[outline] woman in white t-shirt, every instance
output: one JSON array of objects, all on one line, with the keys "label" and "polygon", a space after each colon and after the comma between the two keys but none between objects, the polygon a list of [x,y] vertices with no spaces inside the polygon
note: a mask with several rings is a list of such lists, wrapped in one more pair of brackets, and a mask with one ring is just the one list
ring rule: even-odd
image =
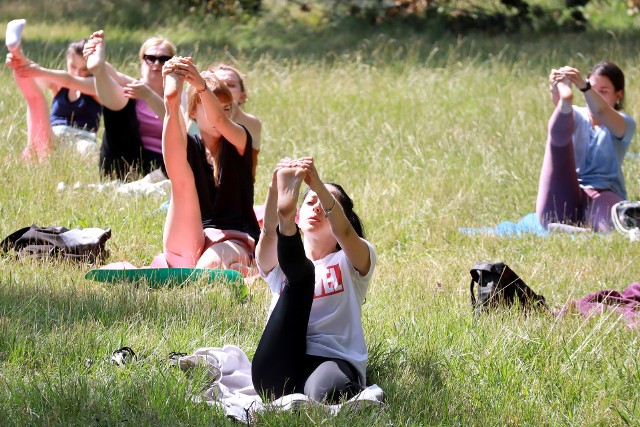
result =
[{"label": "woman in white t-shirt", "polygon": [[[265,205],[265,214],[262,232],[256,251],[256,260],[261,273],[271,288],[273,296],[269,317],[252,363],[252,377],[255,390],[269,398],[277,398],[290,393],[303,393],[314,399],[333,401],[356,394],[366,385],[366,372],[367,352],[361,320],[361,309],[376,263],[376,255],[371,245],[364,239],[361,221],[353,209],[353,202],[340,185],[321,182],[311,156],[295,160],[282,159],[274,170]],[[296,222],[296,205],[303,180],[309,187],[298,213],[298,226]]]}]

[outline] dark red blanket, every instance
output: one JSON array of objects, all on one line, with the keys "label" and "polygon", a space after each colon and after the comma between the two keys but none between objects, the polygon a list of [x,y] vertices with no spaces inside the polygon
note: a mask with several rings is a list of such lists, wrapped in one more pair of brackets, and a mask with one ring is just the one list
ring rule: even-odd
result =
[{"label": "dark red blanket", "polygon": [[575,300],[569,301],[557,314],[561,316],[571,312],[577,312],[586,317],[604,312],[606,310],[613,310],[619,313],[624,319],[629,327],[640,327],[640,283],[634,282],[621,292],[614,290],[603,290],[589,294],[582,298]]}]

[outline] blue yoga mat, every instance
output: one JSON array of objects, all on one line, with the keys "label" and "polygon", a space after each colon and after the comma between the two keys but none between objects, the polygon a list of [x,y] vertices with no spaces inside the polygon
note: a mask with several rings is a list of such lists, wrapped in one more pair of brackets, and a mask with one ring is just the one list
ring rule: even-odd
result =
[{"label": "blue yoga mat", "polygon": [[459,228],[459,231],[465,234],[473,235],[478,234],[484,234],[508,237],[520,237],[526,234],[531,234],[545,237],[549,235],[549,231],[546,230],[539,221],[535,212],[525,215],[519,222],[512,222],[508,221],[502,222],[493,227],[469,228]]}]

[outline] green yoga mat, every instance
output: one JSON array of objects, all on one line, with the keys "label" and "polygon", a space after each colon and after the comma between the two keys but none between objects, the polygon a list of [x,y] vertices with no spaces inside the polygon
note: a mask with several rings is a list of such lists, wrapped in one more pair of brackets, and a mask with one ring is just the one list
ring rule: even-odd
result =
[{"label": "green yoga mat", "polygon": [[172,286],[180,286],[189,281],[199,280],[203,278],[208,282],[212,282],[221,280],[229,284],[239,298],[245,298],[248,294],[248,288],[242,276],[238,271],[232,270],[201,268],[136,268],[132,269],[92,269],[85,274],[85,279],[110,283],[133,282],[143,281],[149,286],[153,288]]}]

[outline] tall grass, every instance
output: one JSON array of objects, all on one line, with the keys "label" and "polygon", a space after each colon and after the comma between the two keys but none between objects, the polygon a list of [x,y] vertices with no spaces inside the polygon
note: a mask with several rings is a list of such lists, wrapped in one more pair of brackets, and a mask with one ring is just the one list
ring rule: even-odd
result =
[{"label": "tall grass", "polygon": [[[263,201],[272,167],[283,156],[314,155],[322,178],[342,183],[354,200],[378,255],[378,268],[364,307],[364,327],[370,351],[368,377],[388,393],[384,408],[328,418],[316,411],[300,414],[264,414],[259,425],[637,425],[640,421],[637,331],[628,330],[618,316],[607,312],[586,320],[578,316],[522,315],[509,312],[472,317],[468,295],[469,267],[478,260],[504,260],[555,308],[595,290],[623,287],[640,279],[640,247],[617,234],[604,235],[503,238],[460,234],[459,227],[480,227],[518,219],[533,210],[551,106],[545,79],[550,68],[570,63],[585,71],[602,58],[617,62],[628,76],[626,111],[640,119],[638,39],[634,33],[597,31],[579,35],[435,38],[411,34],[371,33],[348,44],[337,44],[308,54],[296,48],[309,42],[291,40],[291,50],[269,46],[268,40],[256,39],[254,47],[225,46],[226,35],[215,30],[160,28],[156,31],[107,28],[109,58],[117,67],[137,74],[136,53],[141,41],[157,31],[168,36],[203,66],[222,60],[235,60],[246,73],[250,96],[246,109],[263,120],[264,131],[256,184],[256,203]],[[258,280],[248,301],[240,304],[223,284],[190,283],[180,288],[151,290],[145,286],[99,284],[83,279],[88,266],[45,261],[19,261],[7,256],[0,258],[0,419],[3,425],[234,425],[213,409],[192,400],[208,383],[203,371],[188,375],[168,366],[169,351],[191,351],[198,347],[236,344],[252,356],[263,328],[269,300],[267,285]],[[145,265],[162,250],[163,198],[125,196],[108,189],[100,192],[86,185],[99,182],[96,159],[82,159],[66,148],[57,149],[45,165],[25,165],[19,158],[26,139],[25,105],[7,68],[0,68],[0,236],[30,224],[112,228],[109,260]],[[62,67],[65,42],[89,34],[92,28],[30,22],[25,32],[25,52],[47,66]],[[630,198],[640,198],[640,158],[629,158],[624,166]],[[124,344],[133,347],[140,361],[120,368],[109,365],[110,352]],[[68,184],[65,190],[57,191],[59,181]],[[630,151],[640,151],[635,140]]]}]

